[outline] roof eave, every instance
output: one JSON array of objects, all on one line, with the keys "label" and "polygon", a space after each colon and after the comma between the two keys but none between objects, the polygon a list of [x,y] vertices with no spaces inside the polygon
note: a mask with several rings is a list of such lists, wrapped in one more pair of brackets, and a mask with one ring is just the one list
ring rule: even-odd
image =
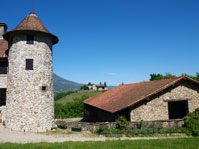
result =
[{"label": "roof eave", "polygon": [[188,77],[184,76],[183,76],[181,77],[180,77],[172,82],[155,91],[148,95],[142,98],[131,104],[130,104],[127,106],[118,110],[114,111],[112,111],[112,113],[116,113],[131,107],[140,102],[145,100],[158,93],[171,86],[180,81],[184,79],[184,80],[187,79],[190,81],[193,81],[191,82],[195,83],[199,85],[199,82]]},{"label": "roof eave", "polygon": [[19,30],[13,30],[6,32],[3,36],[5,40],[9,41],[9,39],[11,35],[12,34],[21,32],[21,33],[29,31],[27,32],[36,32],[48,35],[52,37],[52,43],[53,45],[57,43],[58,43],[59,40],[58,37],[48,32],[41,31],[39,30],[25,29],[21,29]]}]

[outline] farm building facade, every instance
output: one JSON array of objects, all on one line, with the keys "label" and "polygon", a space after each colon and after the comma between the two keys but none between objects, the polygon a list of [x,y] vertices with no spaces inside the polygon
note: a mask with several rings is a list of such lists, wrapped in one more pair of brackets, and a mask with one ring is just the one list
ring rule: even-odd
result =
[{"label": "farm building facade", "polygon": [[111,122],[116,120],[119,115],[123,115],[130,121],[141,121],[139,120],[150,121],[164,120],[175,119],[180,119],[184,117],[187,113],[192,112],[197,108],[199,108],[199,82],[191,79],[187,77],[183,76],[169,79],[158,80],[138,83],[132,84],[123,84],[119,86],[107,91],[103,93],[90,98],[84,101],[84,121],[93,122],[104,122],[108,121]]}]

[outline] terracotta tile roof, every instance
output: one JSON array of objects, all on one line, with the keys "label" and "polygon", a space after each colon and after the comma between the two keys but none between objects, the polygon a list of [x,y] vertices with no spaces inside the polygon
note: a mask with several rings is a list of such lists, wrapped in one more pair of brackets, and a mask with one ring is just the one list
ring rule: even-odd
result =
[{"label": "terracotta tile roof", "polygon": [[107,111],[113,113],[118,111],[129,107],[149,97],[174,84],[183,79],[187,79],[190,80],[199,84],[199,82],[193,80],[187,77],[177,77],[175,78],[167,79],[144,82],[132,84],[121,85],[107,91],[101,94],[99,94],[84,101],[84,103]]},{"label": "terracotta tile roof", "polygon": [[41,21],[36,15],[34,11],[33,9],[32,12],[26,17],[24,19],[16,28],[11,31],[18,30],[27,30],[25,29],[29,30],[32,30],[41,31],[49,33],[48,31]]},{"label": "terracotta tile roof", "polygon": [[38,32],[38,31],[49,34],[50,35],[53,37],[53,44],[56,44],[58,42],[58,38],[54,35],[49,32],[43,24],[39,18],[35,13],[33,9],[32,11],[29,15],[25,17],[17,27],[10,31],[5,34],[4,37],[7,40],[9,40],[10,33],[18,31],[34,31]]},{"label": "terracotta tile roof", "polygon": [[0,57],[7,57],[7,55],[5,53],[8,48],[8,42],[6,40],[0,39]]},{"label": "terracotta tile roof", "polygon": [[95,86],[97,87],[104,87],[104,85],[99,85],[101,84],[97,85]]}]

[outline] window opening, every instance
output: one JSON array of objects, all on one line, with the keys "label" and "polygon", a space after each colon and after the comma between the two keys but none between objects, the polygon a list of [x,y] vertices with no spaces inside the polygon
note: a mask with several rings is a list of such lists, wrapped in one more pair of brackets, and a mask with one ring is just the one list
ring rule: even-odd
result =
[{"label": "window opening", "polygon": [[46,91],[46,86],[42,86],[42,91]]},{"label": "window opening", "polygon": [[182,101],[174,101],[168,102],[169,118],[170,119],[177,119],[184,118],[186,116],[189,111],[188,110],[188,101],[186,100]]},{"label": "window opening", "polygon": [[34,36],[32,35],[28,35],[27,38],[27,44],[34,44]]},{"label": "window opening", "polygon": [[33,59],[26,59],[26,70],[33,70]]}]

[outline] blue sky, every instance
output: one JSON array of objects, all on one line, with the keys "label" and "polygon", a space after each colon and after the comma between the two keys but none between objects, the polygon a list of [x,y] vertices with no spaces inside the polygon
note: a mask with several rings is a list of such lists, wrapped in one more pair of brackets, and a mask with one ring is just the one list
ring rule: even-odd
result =
[{"label": "blue sky", "polygon": [[[150,79],[150,73],[164,73],[169,72],[176,75],[187,73],[194,76],[199,70],[199,2],[198,0],[106,0],[34,0],[34,8],[36,13],[50,32],[58,36],[60,40],[58,44],[54,46],[53,55],[54,65],[54,72],[60,76],[66,79],[82,83],[94,82],[97,83],[106,81],[108,85],[117,85],[123,83],[132,83]],[[0,22],[7,23],[9,30],[17,26],[23,18],[29,14],[32,8],[32,0],[9,0],[1,2],[0,14]]]}]

